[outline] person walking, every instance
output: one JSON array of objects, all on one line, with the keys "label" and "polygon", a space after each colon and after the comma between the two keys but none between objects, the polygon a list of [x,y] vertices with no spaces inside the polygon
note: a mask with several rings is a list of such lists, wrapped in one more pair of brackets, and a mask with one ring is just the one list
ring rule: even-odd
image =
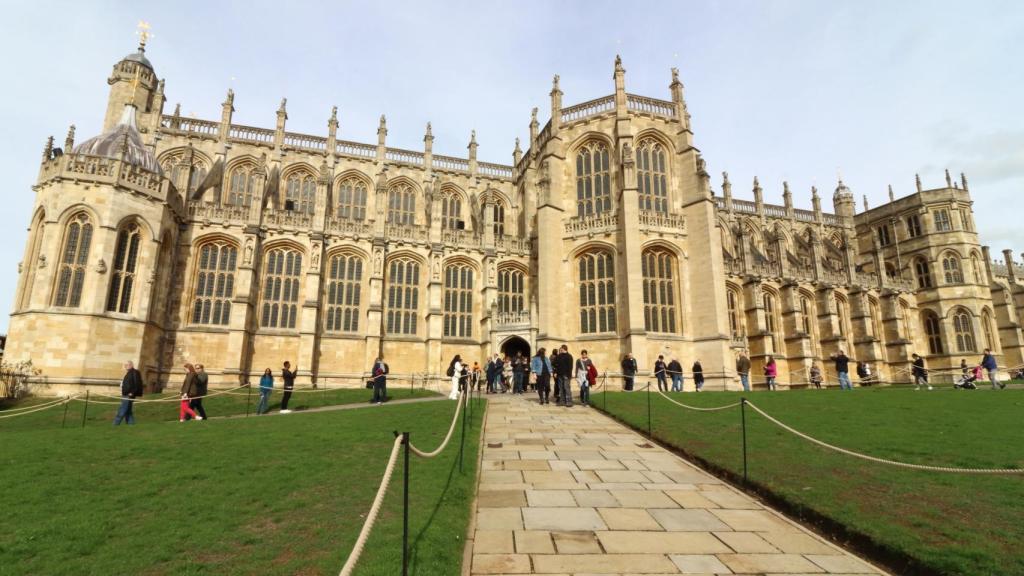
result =
[{"label": "person walking", "polygon": [[196,397],[190,400],[190,407],[205,420],[208,418],[203,406],[203,398],[207,396],[208,392],[208,376],[202,364],[196,364]]},{"label": "person walking", "polygon": [[268,367],[261,377],[259,385],[260,387],[260,396],[256,410],[258,415],[265,414],[268,410],[269,400],[273,389],[274,381],[271,368]]},{"label": "person walking", "polygon": [[572,407],[571,381],[574,362],[573,356],[568,351],[567,346],[563,344],[560,348],[557,356],[553,364],[557,376],[558,388],[558,396],[555,402],[564,407]]},{"label": "person walking", "polygon": [[504,362],[501,356],[496,353],[494,357],[494,376],[493,385],[495,393],[504,393],[504,386],[503,382],[504,378]]},{"label": "person walking", "polygon": [[386,385],[387,374],[389,373],[389,366],[384,362],[382,357],[378,356],[375,360],[374,364],[371,370],[373,386],[373,396],[371,400],[371,404],[379,405],[387,400]]},{"label": "person walking", "polygon": [[123,419],[127,425],[134,425],[135,421],[133,410],[133,404],[135,399],[142,396],[144,387],[141,374],[134,366],[133,361],[126,361],[124,365],[125,371],[121,385],[121,402],[113,422],[113,426],[119,426]]},{"label": "person walking", "polygon": [[838,381],[841,389],[846,390],[854,390],[848,372],[848,368],[851,358],[847,357],[844,350],[840,349],[837,353],[832,355],[831,357],[834,361]]},{"label": "person walking", "polygon": [[194,367],[190,362],[184,365],[186,373],[181,389],[181,400],[179,414],[179,421],[184,422],[187,416],[201,421],[202,417],[197,415],[194,410],[190,407],[190,399],[196,395],[195,387],[196,385],[196,372]]},{"label": "person walking", "polygon": [[915,385],[915,391],[920,389],[921,386],[927,386],[927,390],[932,390],[932,386],[928,383],[928,375],[924,359],[915,352],[912,356],[912,376],[914,377]]},{"label": "person walking", "polygon": [[[556,405],[560,405],[560,388],[557,373],[553,372],[552,377],[552,383],[554,398],[555,396]],[[556,347],[552,352],[549,358],[549,362],[553,367],[557,365],[556,362],[559,351]]]},{"label": "person walking", "polygon": [[473,364],[470,375],[470,382],[471,390],[480,391],[480,386],[481,368],[478,362],[475,361]]},{"label": "person walking", "polygon": [[736,362],[736,370],[740,378],[743,389],[746,393],[750,391],[750,377],[751,361],[745,352],[741,351],[738,356]]},{"label": "person walking", "polygon": [[1005,389],[1006,385],[998,380],[997,369],[998,368],[996,360],[990,349],[986,348],[983,353],[982,359],[980,363],[981,367],[986,370],[993,389]]},{"label": "person walking", "polygon": [[516,394],[523,394],[526,389],[526,376],[528,369],[526,359],[519,353],[517,353],[513,362],[513,392]]},{"label": "person walking", "polygon": [[446,375],[450,378],[451,386],[449,397],[450,400],[457,400],[459,397],[459,379],[460,379],[463,367],[460,355],[455,355],[451,361],[446,373]]},{"label": "person walking", "polygon": [[699,360],[696,360],[693,365],[691,369],[696,389],[696,392],[701,392],[704,384],[704,378],[702,366]]},{"label": "person walking", "polygon": [[822,381],[822,377],[821,370],[816,363],[813,363],[810,368],[809,373],[809,379],[811,384],[815,386],[816,389],[821,389]]},{"label": "person walking", "polygon": [[664,355],[659,355],[654,365],[655,373],[658,385],[658,390],[661,392],[668,392],[667,375],[667,366],[664,360]]},{"label": "person walking", "polygon": [[513,363],[512,358],[506,355],[503,359],[502,370],[502,379],[503,393],[513,393]]},{"label": "person walking", "polygon": [[288,408],[288,404],[294,388],[294,384],[298,369],[297,366],[293,372],[289,361],[283,362],[282,374],[283,388],[284,392],[282,398],[280,412],[282,414],[286,414],[292,412]]},{"label": "person walking", "polygon": [[553,368],[544,348],[540,348],[531,361],[531,373],[536,376],[536,386],[540,405],[549,404],[550,388],[550,382],[553,371]]},{"label": "person walking", "polygon": [[627,353],[622,360],[621,365],[624,381],[624,390],[629,391],[633,391],[634,387],[634,380],[635,376],[638,371],[637,362],[631,353]]},{"label": "person walking", "polygon": [[766,378],[766,382],[770,391],[774,391],[778,388],[776,387],[777,369],[777,365],[773,357],[769,356],[764,368],[764,374]]},{"label": "person walking", "polygon": [[681,364],[674,356],[667,365],[667,370],[672,382],[672,392],[683,392],[683,379],[684,381],[683,370]]},{"label": "person walking", "polygon": [[590,386],[589,373],[594,364],[588,356],[588,353],[586,349],[580,351],[580,358],[576,360],[575,367],[577,382],[580,388],[579,396],[580,402],[583,406],[588,406],[589,400],[589,390]]}]

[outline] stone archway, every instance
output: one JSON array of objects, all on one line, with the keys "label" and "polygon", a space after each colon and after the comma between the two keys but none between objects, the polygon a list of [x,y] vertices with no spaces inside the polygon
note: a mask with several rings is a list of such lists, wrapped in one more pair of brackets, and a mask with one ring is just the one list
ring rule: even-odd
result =
[{"label": "stone archway", "polygon": [[500,351],[502,355],[512,358],[519,354],[526,358],[530,358],[531,352],[530,344],[524,339],[518,336],[512,336],[501,343]]}]

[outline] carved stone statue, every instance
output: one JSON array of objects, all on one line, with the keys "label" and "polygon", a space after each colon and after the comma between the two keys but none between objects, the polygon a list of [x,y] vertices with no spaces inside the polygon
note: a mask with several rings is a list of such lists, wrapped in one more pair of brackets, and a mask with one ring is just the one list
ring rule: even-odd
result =
[{"label": "carved stone statue", "polygon": [[381,274],[383,266],[383,258],[384,254],[382,248],[376,248],[374,251],[374,270],[375,274]]},{"label": "carved stone statue", "polygon": [[46,268],[47,264],[47,260],[45,255],[40,255],[38,258],[38,269],[42,269]]},{"label": "carved stone statue", "polygon": [[432,278],[435,280],[440,280],[441,272],[441,259],[439,254],[433,254],[432,257]]},{"label": "carved stone statue", "polygon": [[321,245],[318,243],[313,243],[312,248],[311,264],[313,268],[318,268],[320,261]]},{"label": "carved stone statue", "polygon": [[633,151],[631,146],[628,142],[624,142],[622,149],[622,164],[631,164],[634,162],[633,155]]},{"label": "carved stone statue", "polygon": [[254,247],[252,238],[248,238],[246,241],[244,257],[244,264],[248,265],[252,265],[253,253]]},{"label": "carved stone statue", "polygon": [[483,233],[482,226],[483,220],[480,202],[478,194],[474,193],[470,195],[469,202],[470,216],[474,234],[479,235]]},{"label": "carved stone statue", "polygon": [[433,204],[436,196],[434,191],[434,187],[436,183],[436,176],[433,181],[428,183],[424,188],[424,203],[425,224],[431,227],[432,221]]}]

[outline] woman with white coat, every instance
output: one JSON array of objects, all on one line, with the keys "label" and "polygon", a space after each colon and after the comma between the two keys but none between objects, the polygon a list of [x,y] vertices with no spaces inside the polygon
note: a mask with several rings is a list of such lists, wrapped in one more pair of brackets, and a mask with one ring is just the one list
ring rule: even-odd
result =
[{"label": "woman with white coat", "polygon": [[451,380],[451,391],[449,395],[449,399],[456,400],[459,398],[459,382],[463,368],[460,355],[456,355],[452,360],[447,372],[447,374]]}]

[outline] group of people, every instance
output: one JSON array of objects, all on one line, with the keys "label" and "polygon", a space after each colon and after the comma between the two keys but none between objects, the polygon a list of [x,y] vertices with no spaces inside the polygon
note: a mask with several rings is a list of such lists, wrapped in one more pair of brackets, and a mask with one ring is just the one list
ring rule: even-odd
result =
[{"label": "group of people", "polygon": [[[668,383],[671,379],[671,392],[684,392],[684,376],[682,366],[676,358],[671,358],[667,364],[663,355],[659,355],[654,365],[654,369],[659,391],[669,391]],[[704,382],[703,367],[698,359],[691,367],[696,392],[702,391]],[[636,371],[636,362],[631,355],[626,355],[630,365],[627,367],[632,370],[633,375]],[[627,373],[626,359],[624,360],[623,373]],[[630,389],[632,388],[632,382],[630,382]]]}]

